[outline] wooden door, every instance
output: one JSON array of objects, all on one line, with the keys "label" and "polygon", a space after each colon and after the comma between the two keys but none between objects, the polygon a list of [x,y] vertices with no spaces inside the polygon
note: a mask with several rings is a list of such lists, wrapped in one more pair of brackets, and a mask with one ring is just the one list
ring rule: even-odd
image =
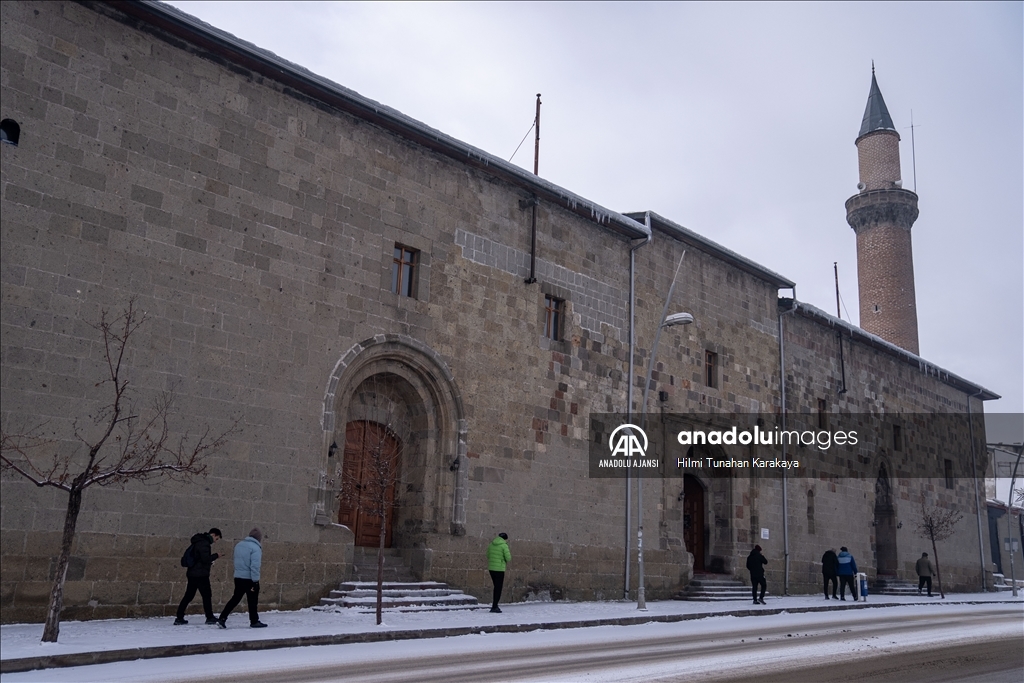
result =
[{"label": "wooden door", "polygon": [[365,421],[353,421],[346,426],[342,484],[343,493],[338,517],[339,523],[349,527],[354,533],[356,546],[379,547],[381,519],[379,513],[383,496],[385,527],[385,547],[391,547],[395,491],[399,473],[398,458],[400,451],[400,441],[382,425]]},{"label": "wooden door", "polygon": [[691,475],[684,475],[683,505],[684,541],[687,551],[693,554],[694,560],[693,571],[698,572],[705,571],[705,553],[704,542],[705,512],[704,489],[696,478]]}]

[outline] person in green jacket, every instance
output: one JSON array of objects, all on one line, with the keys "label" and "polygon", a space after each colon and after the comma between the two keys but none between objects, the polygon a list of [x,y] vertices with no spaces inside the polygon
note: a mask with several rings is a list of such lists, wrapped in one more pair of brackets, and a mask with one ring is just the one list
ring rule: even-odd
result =
[{"label": "person in green jacket", "polygon": [[493,585],[493,600],[490,612],[495,613],[502,612],[498,606],[502,591],[507,563],[512,559],[508,543],[508,537],[507,533],[502,532],[491,542],[487,549],[488,568]]}]

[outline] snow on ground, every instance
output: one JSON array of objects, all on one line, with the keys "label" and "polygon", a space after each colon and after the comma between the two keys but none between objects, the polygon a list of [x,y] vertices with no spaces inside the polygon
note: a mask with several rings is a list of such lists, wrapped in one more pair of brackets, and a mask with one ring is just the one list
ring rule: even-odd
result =
[{"label": "snow on ground", "polygon": [[[554,622],[637,617],[653,615],[725,613],[729,611],[759,609],[745,600],[714,602],[649,601],[647,612],[637,611],[635,602],[530,602],[502,604],[502,614],[491,614],[487,609],[408,612],[385,612],[382,626],[375,625],[375,613],[356,609],[341,609],[326,612],[308,608],[296,611],[262,612],[259,618],[270,626],[265,629],[250,629],[244,608],[230,616],[227,630],[205,625],[202,614],[189,614],[187,626],[173,626],[171,617],[62,622],[58,644],[41,644],[42,624],[17,624],[0,626],[0,659],[7,659],[143,647],[355,633],[380,630],[397,631],[506,624],[537,624]],[[767,608],[839,607],[865,603],[841,602],[818,596],[768,597]],[[942,602],[939,598],[899,596],[869,596],[868,604],[926,604]],[[1009,593],[947,595],[947,602],[1011,600]]]},{"label": "snow on ground", "polygon": [[[995,602],[1010,596],[971,595],[932,603],[903,597],[884,600],[896,606],[878,609],[773,614],[752,619],[726,615],[729,607],[707,603],[649,602],[649,614],[679,614],[718,611],[724,614],[690,621],[501,634],[476,634],[468,636],[198,655],[3,675],[3,681],[193,681],[221,674],[301,668],[343,662],[351,665],[388,659],[446,656],[455,661],[464,653],[538,647],[572,649],[585,643],[642,641],[670,636],[726,634],[752,628],[766,630],[781,626],[798,635],[801,628],[819,628],[833,620],[837,631],[884,616],[897,620],[941,614],[953,617],[945,636],[908,626],[907,630],[875,639],[838,637],[829,646],[829,656],[857,655],[882,647],[918,647],[934,643],[937,636],[956,642],[1006,636],[1007,626],[973,626],[968,632],[956,624],[956,616],[979,608],[969,602]],[[227,632],[214,627],[172,627],[170,618],[68,623],[62,633],[63,644],[39,646],[39,626],[6,626],[1,629],[3,658],[27,656],[62,648],[66,651],[150,644],[162,644],[263,637],[269,631],[275,637],[376,630],[373,614],[302,612],[268,613],[266,619],[273,627],[250,632],[243,618]],[[523,603],[507,606],[499,616],[485,612],[389,614],[388,630],[499,623],[537,623],[637,615],[632,603]],[[662,674],[663,665],[587,673],[586,681],[649,680]],[[798,640],[785,640],[778,653],[757,661],[761,671],[772,665],[772,658],[820,658],[821,643],[801,645]],[[684,667],[693,674],[736,666],[735,654],[710,653],[687,658]],[[774,607],[844,605],[805,597],[776,598]],[[999,609],[1018,610],[1024,622],[1024,602],[1018,605],[998,605]],[[578,674],[544,680],[579,680]],[[731,608],[747,607],[732,602]]]}]

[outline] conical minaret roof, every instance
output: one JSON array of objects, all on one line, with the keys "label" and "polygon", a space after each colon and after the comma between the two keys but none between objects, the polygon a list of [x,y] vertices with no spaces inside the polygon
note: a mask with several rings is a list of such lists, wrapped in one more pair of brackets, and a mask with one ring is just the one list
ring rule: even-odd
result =
[{"label": "conical minaret roof", "polygon": [[878,130],[896,130],[877,83],[874,71],[874,67],[872,64],[872,77],[869,95],[860,130],[858,137],[862,137],[868,133]]}]

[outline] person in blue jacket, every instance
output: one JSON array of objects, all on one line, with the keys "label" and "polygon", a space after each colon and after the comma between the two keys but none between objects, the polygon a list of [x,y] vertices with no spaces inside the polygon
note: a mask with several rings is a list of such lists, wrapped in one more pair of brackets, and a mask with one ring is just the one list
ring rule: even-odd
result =
[{"label": "person in blue jacket", "polygon": [[244,595],[247,600],[251,628],[260,628],[268,626],[259,620],[258,611],[258,601],[260,586],[260,575],[262,559],[262,531],[258,528],[253,528],[245,539],[236,544],[234,551],[234,592],[232,598],[228,601],[217,622],[220,628],[226,628],[226,619],[241,600]]},{"label": "person in blue jacket", "polygon": [[850,587],[851,596],[854,601],[858,600],[856,585],[854,578],[858,571],[854,557],[849,552],[846,546],[840,548],[840,552],[837,557],[837,573],[840,584],[840,599],[845,601],[845,589],[847,585]]}]

